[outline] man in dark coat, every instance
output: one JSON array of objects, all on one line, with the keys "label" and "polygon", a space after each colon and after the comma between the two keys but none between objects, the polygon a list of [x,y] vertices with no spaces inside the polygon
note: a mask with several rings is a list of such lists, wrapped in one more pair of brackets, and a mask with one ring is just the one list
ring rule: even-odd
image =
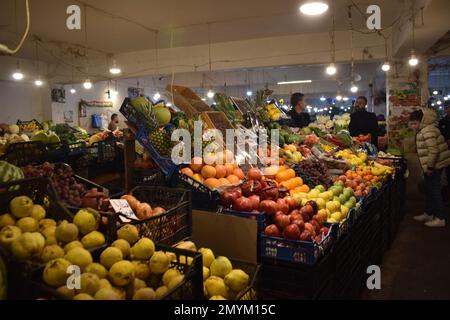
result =
[{"label": "man in dark coat", "polygon": [[371,143],[376,146],[378,145],[378,133],[379,131],[377,118],[375,114],[367,111],[366,109],[367,101],[367,97],[361,96],[356,99],[355,105],[355,112],[351,116],[349,127],[349,132],[352,137],[356,137],[359,135],[364,135],[371,134]]},{"label": "man in dark coat", "polygon": [[302,93],[294,93],[291,97],[291,103],[292,109],[287,113],[292,119],[288,122],[290,127],[302,128],[307,127],[311,122],[310,115],[306,112],[304,112],[305,107],[304,96]]}]

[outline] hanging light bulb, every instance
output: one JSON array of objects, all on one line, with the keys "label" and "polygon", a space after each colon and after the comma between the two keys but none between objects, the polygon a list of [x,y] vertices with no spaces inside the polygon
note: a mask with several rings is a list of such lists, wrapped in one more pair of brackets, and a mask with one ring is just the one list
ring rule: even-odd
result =
[{"label": "hanging light bulb", "polygon": [[337,70],[334,63],[331,63],[326,69],[326,73],[329,75],[335,75],[337,71]]},{"label": "hanging light bulb", "polygon": [[446,96],[442,99],[444,99],[444,101],[448,101],[448,97]]},{"label": "hanging light bulb", "polygon": [[113,61],[113,65],[110,67],[109,72],[113,75],[117,75],[121,73],[122,72],[121,68],[117,65],[115,59]]},{"label": "hanging light bulb", "polygon": [[15,71],[13,72],[12,77],[13,79],[18,81],[23,79],[24,78],[24,74],[21,71],[19,62],[17,62],[17,67]]},{"label": "hanging light bulb", "polygon": [[338,101],[341,101],[343,98],[339,93],[336,97],[337,102]]},{"label": "hanging light bulb", "polygon": [[211,89],[207,92],[207,97],[211,99],[214,98],[215,94]]},{"label": "hanging light bulb", "polygon": [[320,99],[320,101],[326,101],[326,98],[323,96],[321,96]]},{"label": "hanging light bulb", "polygon": [[358,91],[358,87],[353,83],[352,82],[351,87],[350,89],[352,93],[356,93]]},{"label": "hanging light bulb", "polygon": [[350,99],[347,97],[343,97],[343,101],[348,101]]},{"label": "hanging light bulb", "polygon": [[83,87],[87,90],[91,89],[93,85],[92,84],[92,83],[88,77],[83,84]]},{"label": "hanging light bulb", "polygon": [[436,105],[441,105],[442,103],[441,99],[440,101],[439,99],[436,103],[438,104]]},{"label": "hanging light bulb", "polygon": [[161,96],[159,92],[156,92],[153,97],[154,102],[155,101],[158,101],[159,100]]},{"label": "hanging light bulb", "polygon": [[408,62],[410,66],[417,66],[419,61],[417,57],[416,56],[415,51],[413,48],[411,51],[411,55],[409,60]]},{"label": "hanging light bulb", "polygon": [[384,72],[388,72],[389,71],[391,67],[388,61],[385,61],[382,66],[381,68]]},{"label": "hanging light bulb", "polygon": [[250,97],[252,96],[253,92],[250,90],[249,89],[246,93],[247,96]]},{"label": "hanging light bulb", "polygon": [[40,77],[34,81],[35,85],[38,87],[42,86],[43,84],[43,82],[40,78]]},{"label": "hanging light bulb", "polygon": [[76,93],[76,89],[72,87],[70,90],[71,95],[72,94],[75,94]]},{"label": "hanging light bulb", "polygon": [[434,90],[433,93],[433,95],[438,95],[439,92],[436,90]]}]

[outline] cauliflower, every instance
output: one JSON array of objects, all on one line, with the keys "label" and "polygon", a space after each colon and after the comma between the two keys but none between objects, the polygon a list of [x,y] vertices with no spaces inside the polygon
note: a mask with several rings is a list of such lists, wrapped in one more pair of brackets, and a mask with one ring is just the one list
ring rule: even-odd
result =
[{"label": "cauliflower", "polygon": [[325,123],[325,127],[328,129],[329,129],[333,128],[334,124],[333,121],[329,120]]},{"label": "cauliflower", "polygon": [[350,121],[350,114],[348,113],[343,113],[345,114],[341,114],[343,115],[341,116],[343,120]]}]

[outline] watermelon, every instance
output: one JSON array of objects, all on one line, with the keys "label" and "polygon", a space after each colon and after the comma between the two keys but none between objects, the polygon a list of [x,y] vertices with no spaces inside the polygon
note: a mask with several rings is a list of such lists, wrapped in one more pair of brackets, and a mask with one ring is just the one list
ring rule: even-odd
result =
[{"label": "watermelon", "polygon": [[19,180],[24,179],[24,175],[22,170],[20,168],[13,165],[5,161],[0,161],[0,183],[5,183],[9,181]]}]

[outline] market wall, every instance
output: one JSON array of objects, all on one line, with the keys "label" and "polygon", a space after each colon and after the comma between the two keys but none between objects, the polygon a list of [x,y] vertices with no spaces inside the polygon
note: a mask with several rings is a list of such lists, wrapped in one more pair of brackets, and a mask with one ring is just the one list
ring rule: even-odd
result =
[{"label": "market wall", "polygon": [[[108,81],[94,82],[93,87],[89,90],[84,89],[82,84],[73,85],[76,90],[75,94],[70,94],[71,85],[64,86],[66,97],[65,103],[59,103],[53,102],[51,107],[52,113],[52,118],[55,123],[62,123],[66,122],[65,115],[70,117],[70,113],[72,113],[72,122],[66,121],[72,125],[78,125],[91,132],[95,131],[97,129],[92,128],[91,118],[93,114],[100,114],[108,123],[111,115],[116,112],[119,116],[120,124],[121,129],[125,126],[124,121],[125,120],[120,113],[119,110],[124,98],[128,95],[128,87],[133,86],[122,82],[117,84],[117,95],[111,93],[111,97],[109,100],[106,93],[108,89]],[[79,104],[81,100],[88,101],[110,101],[113,103],[113,107],[86,107],[86,117],[79,117]],[[112,92],[115,88],[114,84],[110,84],[109,88]],[[144,94],[147,94],[144,89]]]},{"label": "market wall", "polygon": [[45,86],[39,88],[32,84],[31,83],[23,82],[0,81],[0,123],[16,123],[18,119],[26,121],[34,119],[41,121],[51,118],[50,106],[51,108],[51,102],[50,89]]}]

